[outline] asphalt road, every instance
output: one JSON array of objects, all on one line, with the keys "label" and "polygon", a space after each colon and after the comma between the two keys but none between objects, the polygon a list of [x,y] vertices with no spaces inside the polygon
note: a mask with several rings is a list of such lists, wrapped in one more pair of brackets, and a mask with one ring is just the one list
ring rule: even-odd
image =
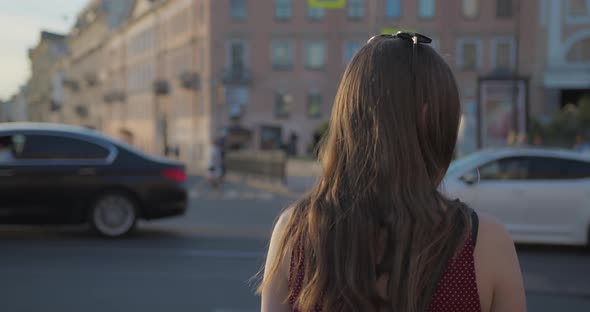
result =
[{"label": "asphalt road", "polygon": [[[13,312],[28,311],[87,312],[122,311],[174,311],[239,312],[259,310],[259,300],[254,294],[255,276],[261,266],[271,226],[280,210],[292,200],[269,193],[229,186],[224,195],[193,191],[190,212],[184,217],[140,225],[139,232],[123,240],[106,240],[94,237],[81,228],[0,227],[0,311]],[[590,252],[577,248],[519,246],[518,250],[524,273],[530,311],[590,311]]]}]

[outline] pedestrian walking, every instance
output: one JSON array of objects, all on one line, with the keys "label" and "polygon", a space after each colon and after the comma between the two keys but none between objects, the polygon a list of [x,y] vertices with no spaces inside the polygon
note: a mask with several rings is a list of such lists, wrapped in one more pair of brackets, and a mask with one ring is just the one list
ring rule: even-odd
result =
[{"label": "pedestrian walking", "polygon": [[450,67],[429,44],[432,40],[418,33],[374,36],[353,58],[346,68],[335,99],[328,133],[321,151],[323,174],[314,189],[282,213],[272,235],[260,291],[263,311],[325,311],[480,312],[501,311],[522,312],[526,310],[522,278],[513,242],[504,227],[491,217],[479,214],[458,200],[446,197],[438,188],[448,168],[456,145],[461,109],[457,86]]},{"label": "pedestrian walking", "polygon": [[212,140],[210,150],[208,161],[208,167],[207,178],[212,188],[216,190],[220,190],[222,186],[223,165],[222,160],[222,154],[220,146],[218,140]]}]

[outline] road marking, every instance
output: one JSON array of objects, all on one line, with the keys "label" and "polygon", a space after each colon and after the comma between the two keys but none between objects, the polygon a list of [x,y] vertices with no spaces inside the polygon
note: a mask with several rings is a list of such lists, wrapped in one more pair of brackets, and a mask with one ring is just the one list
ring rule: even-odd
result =
[{"label": "road marking", "polygon": [[212,191],[210,192],[202,192],[195,190],[190,191],[189,196],[190,199],[197,199],[201,198],[208,199],[234,200],[238,199],[255,200],[255,199],[269,201],[275,199],[275,194],[268,192],[239,191],[231,189],[229,190],[225,190],[221,193]]},{"label": "road marking", "polygon": [[261,193],[260,193],[258,197],[260,198],[258,199],[265,200],[271,200],[275,197],[274,196],[272,193],[268,192],[263,192]]},{"label": "road marking", "polygon": [[205,258],[230,259],[255,260],[260,259],[265,256],[265,253],[261,251],[252,251],[223,249],[200,249],[164,248],[153,248],[109,246],[92,246],[71,245],[67,246],[34,247],[36,251],[43,249],[54,251],[58,250],[73,249],[87,253],[108,251],[112,252],[131,253],[139,253],[147,255],[178,255]]},{"label": "road marking", "polygon": [[235,199],[239,197],[239,192],[235,190],[228,190],[224,192],[224,198],[231,199]]},{"label": "road marking", "polygon": [[208,250],[204,249],[195,249],[191,250],[183,250],[182,253],[185,253],[191,256],[199,257],[212,258],[218,258],[241,259],[259,259],[266,254],[262,252],[252,251],[224,250],[216,250],[212,249]]}]

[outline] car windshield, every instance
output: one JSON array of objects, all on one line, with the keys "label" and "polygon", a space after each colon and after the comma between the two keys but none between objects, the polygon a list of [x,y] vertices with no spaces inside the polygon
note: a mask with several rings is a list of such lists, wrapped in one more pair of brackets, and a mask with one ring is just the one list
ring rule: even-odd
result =
[{"label": "car windshield", "polygon": [[460,171],[470,167],[476,164],[481,161],[484,156],[484,152],[476,152],[469,154],[453,161],[451,163],[447,171],[447,175],[450,176],[454,175]]}]

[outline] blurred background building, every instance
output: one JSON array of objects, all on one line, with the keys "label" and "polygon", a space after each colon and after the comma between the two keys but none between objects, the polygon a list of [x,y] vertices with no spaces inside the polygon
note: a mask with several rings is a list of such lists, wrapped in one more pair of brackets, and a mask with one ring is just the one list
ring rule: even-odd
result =
[{"label": "blurred background building", "polygon": [[125,140],[146,151],[180,158],[194,169],[204,168],[211,140],[222,136],[230,149],[266,149],[285,148],[293,155],[307,154],[317,138],[317,130],[325,127],[342,72],[356,51],[374,34],[409,30],[426,34],[434,39],[432,45],[452,66],[458,80],[463,111],[459,152],[467,153],[483,146],[496,144],[513,134],[526,135],[530,119],[546,119],[568,103],[577,103],[590,90],[590,6],[586,0],[458,0],[448,1],[424,0],[346,0],[339,9],[311,8],[305,0],[94,0],[80,13],[68,37],[43,32],[38,46],[31,50],[32,77],[23,92],[30,120],[50,120],[96,128]]},{"label": "blurred background building", "polygon": [[26,99],[29,114],[28,116],[31,121],[48,121],[52,106],[51,101],[52,98],[51,91],[52,72],[54,64],[62,57],[67,54],[67,48],[64,35],[41,31],[40,40],[36,47],[29,50],[29,57],[31,65],[31,77],[27,84]]}]

